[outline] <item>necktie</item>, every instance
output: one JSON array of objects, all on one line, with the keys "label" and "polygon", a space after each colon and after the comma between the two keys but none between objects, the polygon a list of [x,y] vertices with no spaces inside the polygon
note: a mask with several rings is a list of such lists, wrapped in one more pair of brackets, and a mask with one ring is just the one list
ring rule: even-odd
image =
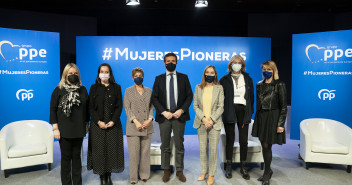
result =
[{"label": "necktie", "polygon": [[174,86],[173,73],[168,74],[170,75],[169,91],[170,99],[170,110],[171,112],[175,112],[176,108],[174,88]]}]

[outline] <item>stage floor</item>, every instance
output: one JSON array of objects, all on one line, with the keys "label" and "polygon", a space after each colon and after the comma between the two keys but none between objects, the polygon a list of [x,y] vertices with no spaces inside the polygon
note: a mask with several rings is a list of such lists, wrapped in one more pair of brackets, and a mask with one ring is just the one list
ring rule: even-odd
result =
[{"label": "stage floor", "polygon": [[[287,137],[287,144],[282,146],[276,145],[273,146],[273,155],[272,168],[274,172],[271,182],[272,185],[341,185],[352,184],[352,174],[346,172],[346,165],[316,164],[312,164],[309,170],[305,169],[302,161],[298,159],[298,155],[299,151],[298,146],[299,141],[288,139]],[[60,152],[58,142],[54,142],[54,162],[52,166],[52,171],[49,172],[46,165],[42,165],[22,168],[9,170],[9,177],[5,179],[2,170],[0,173],[0,185],[57,185],[61,184],[60,177]],[[172,185],[184,184],[201,185],[207,182],[198,182],[197,179],[200,174],[200,161],[198,137],[195,135],[187,135],[185,138],[185,168],[184,172],[187,179],[186,183],[181,183],[173,173],[170,180],[167,184]],[[215,184],[221,185],[240,184],[246,184],[257,185],[261,184],[257,179],[263,173],[258,164],[250,164],[249,168],[249,172],[251,176],[251,180],[245,180],[241,178],[238,164],[234,165],[233,175],[233,179],[226,179],[224,176],[223,166],[220,162],[220,156],[218,156],[218,169],[215,178]],[[121,173],[112,175],[113,184],[129,184],[129,171],[127,141],[124,137],[125,145],[125,170]],[[92,171],[87,171],[86,166],[83,166],[82,175],[84,185],[95,185],[100,184],[99,176],[92,173]],[[141,181],[137,184],[165,185],[162,180],[163,171],[153,167],[150,180],[145,183]],[[83,163],[86,163],[87,138],[84,141],[84,159]],[[219,149],[221,148],[219,143]]]}]

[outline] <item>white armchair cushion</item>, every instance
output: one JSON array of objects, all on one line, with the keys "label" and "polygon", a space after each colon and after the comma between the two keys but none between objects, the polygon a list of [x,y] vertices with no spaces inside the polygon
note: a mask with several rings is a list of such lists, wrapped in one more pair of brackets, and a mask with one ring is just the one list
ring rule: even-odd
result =
[{"label": "white armchair cushion", "polygon": [[47,148],[45,144],[43,143],[39,143],[37,144],[20,144],[14,145],[9,148],[8,155],[9,158],[17,158],[21,157],[38,155],[47,153]]},{"label": "white armchair cushion", "polygon": [[158,142],[154,143],[151,143],[151,146],[150,155],[161,155],[161,150],[160,149],[161,143],[156,143]]},{"label": "white armchair cushion", "polygon": [[[249,140],[248,139],[248,144],[247,153],[254,153],[261,152],[261,145],[259,143]],[[240,153],[240,149],[239,142],[235,142],[234,144],[234,148],[233,153]]]},{"label": "white armchair cushion", "polygon": [[343,145],[336,142],[313,142],[312,145],[312,152],[317,153],[334,154],[343,154],[347,155],[349,153],[349,149],[348,147]]}]

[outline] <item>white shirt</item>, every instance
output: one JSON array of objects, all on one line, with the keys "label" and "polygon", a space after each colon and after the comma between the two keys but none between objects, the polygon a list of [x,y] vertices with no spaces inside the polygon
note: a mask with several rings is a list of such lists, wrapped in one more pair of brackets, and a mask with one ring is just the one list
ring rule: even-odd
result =
[{"label": "white shirt", "polygon": [[244,97],[246,91],[245,87],[245,83],[244,78],[242,74],[241,73],[238,79],[238,84],[236,87],[236,81],[235,83],[234,77],[231,76],[232,78],[234,89],[234,104],[241,104],[246,105],[246,99]]},{"label": "white shirt", "polygon": [[[169,88],[170,90],[169,86],[171,77],[170,74],[169,76],[170,72],[166,71],[166,90],[167,102],[167,106],[166,108],[170,110],[170,97]],[[176,69],[173,73],[174,87],[175,103],[177,107],[178,94],[177,81],[177,80]]]}]

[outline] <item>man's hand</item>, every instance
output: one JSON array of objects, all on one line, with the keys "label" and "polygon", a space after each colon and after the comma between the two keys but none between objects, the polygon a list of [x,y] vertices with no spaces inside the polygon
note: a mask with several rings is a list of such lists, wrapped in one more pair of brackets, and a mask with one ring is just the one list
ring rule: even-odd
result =
[{"label": "man's hand", "polygon": [[171,112],[165,111],[163,114],[164,117],[169,120],[173,117],[173,114]]},{"label": "man's hand", "polygon": [[178,110],[174,113],[173,112],[172,117],[175,117],[173,118],[177,119],[182,115],[183,111],[180,109]]}]

